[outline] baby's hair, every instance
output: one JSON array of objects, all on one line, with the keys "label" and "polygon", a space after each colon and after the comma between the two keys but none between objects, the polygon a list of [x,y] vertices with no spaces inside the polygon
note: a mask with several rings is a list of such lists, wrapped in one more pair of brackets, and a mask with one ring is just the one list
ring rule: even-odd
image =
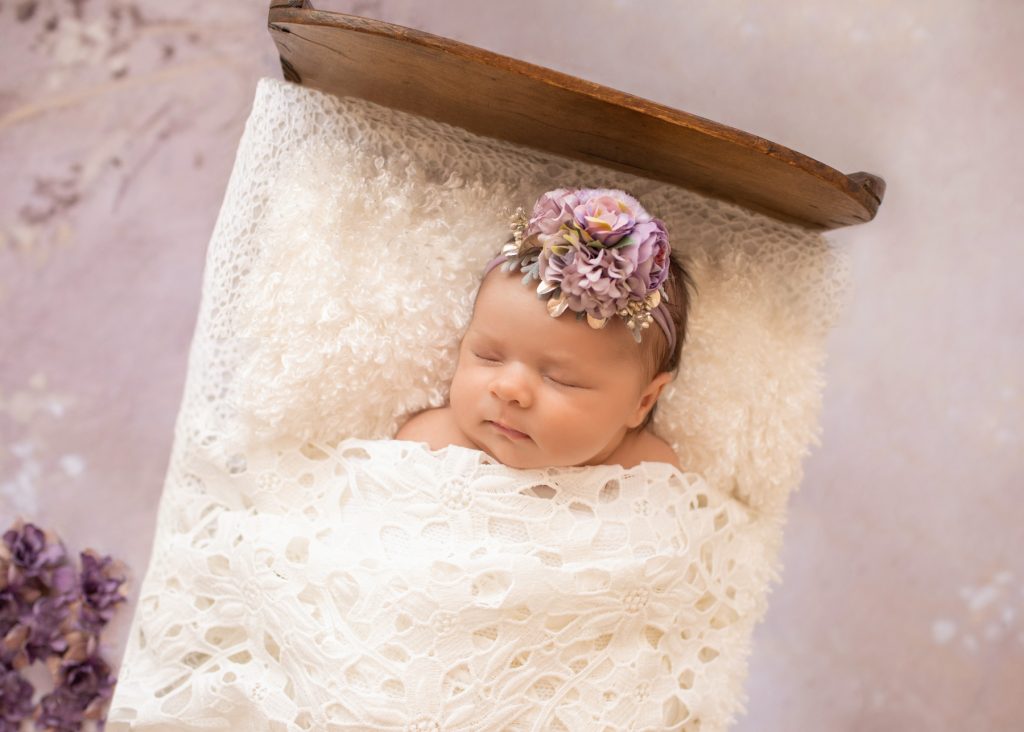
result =
[{"label": "baby's hair", "polygon": [[[673,250],[670,254],[669,274],[663,285],[667,298],[665,305],[676,329],[676,338],[674,346],[670,351],[668,340],[662,329],[654,326],[646,328],[640,345],[645,369],[645,375],[648,380],[663,372],[675,373],[678,369],[681,361],[681,354],[687,331],[687,325],[690,306],[692,299],[696,294],[696,286],[690,274],[683,265],[680,257]],[[644,421],[636,430],[646,429],[652,422],[657,405],[656,402],[649,411]]]}]

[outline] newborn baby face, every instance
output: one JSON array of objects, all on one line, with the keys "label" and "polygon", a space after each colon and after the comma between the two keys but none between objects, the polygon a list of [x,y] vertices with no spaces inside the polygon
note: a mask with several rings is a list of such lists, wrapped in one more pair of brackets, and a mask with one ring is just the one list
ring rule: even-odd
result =
[{"label": "newborn baby face", "polygon": [[549,316],[545,302],[537,297],[534,288],[522,284],[520,274],[508,274],[496,268],[482,282],[472,320],[460,346],[458,366],[451,387],[450,402],[456,425],[477,447],[506,465],[519,468],[600,464],[612,455],[630,429],[641,424],[652,401],[644,397],[649,381],[645,378],[640,349],[620,318],[613,318],[605,328],[597,331],[568,311],[556,319]]}]

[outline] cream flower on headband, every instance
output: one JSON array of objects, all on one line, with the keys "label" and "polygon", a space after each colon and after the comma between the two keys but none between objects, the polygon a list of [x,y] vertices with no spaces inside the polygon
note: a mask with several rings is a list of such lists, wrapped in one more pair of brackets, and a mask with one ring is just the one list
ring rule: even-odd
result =
[{"label": "cream flower on headband", "polygon": [[502,250],[505,271],[519,269],[525,273],[524,284],[536,278],[539,297],[548,297],[548,311],[554,318],[571,309],[595,328],[603,328],[615,314],[623,317],[638,343],[643,329],[649,328],[653,312],[666,297],[662,286],[668,276],[670,247],[666,228],[661,220],[651,217],[635,198],[620,189],[557,189],[544,194],[537,200],[529,219],[521,208],[512,217],[513,239]]}]

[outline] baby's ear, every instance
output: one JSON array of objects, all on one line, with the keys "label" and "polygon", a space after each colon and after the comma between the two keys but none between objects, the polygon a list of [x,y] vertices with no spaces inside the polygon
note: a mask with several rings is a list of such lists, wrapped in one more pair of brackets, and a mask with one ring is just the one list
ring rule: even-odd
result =
[{"label": "baby's ear", "polygon": [[660,372],[654,377],[641,394],[637,407],[627,425],[631,429],[637,427],[643,423],[648,414],[655,404],[665,386],[672,381],[673,375],[669,372]]}]

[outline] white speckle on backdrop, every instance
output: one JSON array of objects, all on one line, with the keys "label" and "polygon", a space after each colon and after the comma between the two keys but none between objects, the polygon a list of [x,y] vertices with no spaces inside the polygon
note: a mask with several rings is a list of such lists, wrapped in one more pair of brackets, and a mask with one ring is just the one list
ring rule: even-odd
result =
[{"label": "white speckle on backdrop", "polygon": [[968,587],[961,588],[960,593],[961,597],[965,600],[968,610],[976,612],[991,604],[1000,594],[1000,588],[993,583],[978,588]]},{"label": "white speckle on backdrop", "polygon": [[[6,443],[6,455],[0,459],[0,465],[4,470],[0,477],[0,524],[0,531],[5,530],[10,516],[32,517],[39,512],[41,487],[49,478],[46,465],[56,457],[51,457],[47,435],[56,421],[63,419],[68,409],[76,401],[71,396],[46,389],[48,381],[45,372],[35,372],[28,379],[27,388],[17,388],[7,397],[0,391],[0,423],[7,423],[3,433],[10,441]],[[68,464],[60,463],[66,474],[71,474],[68,470],[83,472],[86,465],[80,456],[72,455]]]},{"label": "white speckle on backdrop", "polygon": [[85,461],[81,456],[73,454],[67,454],[60,457],[59,462],[61,467],[68,476],[73,477],[78,477],[85,471],[86,465]]},{"label": "white speckle on backdrop", "polygon": [[956,624],[948,620],[936,620],[932,625],[932,634],[936,643],[940,644],[944,644],[950,641],[956,635]]},{"label": "white speckle on backdrop", "polygon": [[[38,503],[36,493],[36,482],[40,474],[39,464],[30,458],[25,458],[25,453],[19,453],[28,443],[13,443],[7,447],[15,457],[19,458],[19,464],[12,479],[0,482],[0,516],[34,515],[38,509]],[[7,529],[5,525],[0,526],[0,530]]]},{"label": "white speckle on backdrop", "polygon": [[44,391],[45,379],[41,374],[36,374],[30,382],[31,389],[22,389],[14,391],[8,399],[4,399],[0,392],[0,416],[5,417],[16,423],[24,425],[30,422],[42,413],[47,413],[56,419],[63,417],[67,408],[73,401],[70,397],[57,393]]},{"label": "white speckle on backdrop", "polygon": [[1012,585],[1014,574],[1007,570],[1000,570],[993,573],[988,581],[978,585],[966,585],[959,588],[958,595],[962,602],[962,616],[959,620],[940,618],[933,621],[931,625],[932,640],[938,645],[948,645],[962,632],[960,639],[962,647],[972,653],[978,652],[982,641],[994,644],[1015,631],[1013,627],[1019,611],[1015,605],[1024,590],[1014,593]]},{"label": "white speckle on backdrop", "polygon": [[[29,441],[20,441],[7,445],[8,450],[17,460],[18,464],[14,471],[13,479],[0,482],[0,516],[33,515],[38,511],[37,483],[41,473],[40,464],[33,456],[36,446]],[[0,530],[5,530],[7,526],[0,526]]]}]

